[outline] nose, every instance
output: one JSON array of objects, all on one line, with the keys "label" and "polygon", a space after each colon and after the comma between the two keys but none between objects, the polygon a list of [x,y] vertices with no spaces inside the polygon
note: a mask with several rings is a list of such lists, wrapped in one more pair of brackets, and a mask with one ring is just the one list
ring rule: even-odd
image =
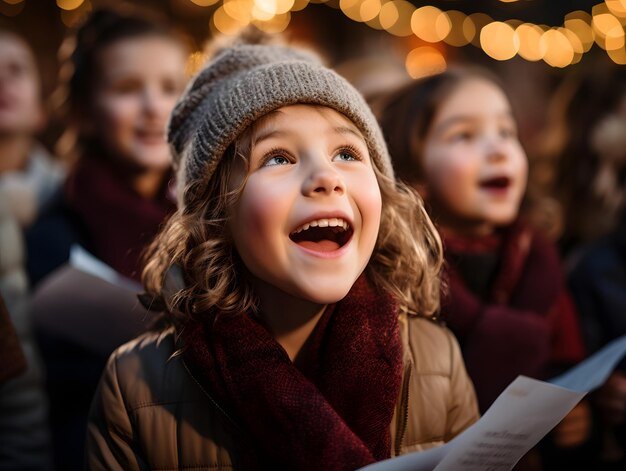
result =
[{"label": "nose", "polygon": [[157,90],[151,87],[147,87],[143,90],[142,99],[142,105],[145,112],[149,115],[154,116],[158,116],[162,114],[170,113],[166,106],[166,100],[161,93]]},{"label": "nose", "polygon": [[310,197],[324,196],[333,194],[342,195],[345,191],[345,185],[338,171],[333,167],[332,162],[317,162],[310,165],[307,171],[308,174],[303,182],[302,191],[303,195]]},{"label": "nose", "polygon": [[497,134],[488,138],[487,137],[485,144],[486,150],[486,154],[488,161],[493,162],[497,162],[506,160],[508,158],[505,139]]}]

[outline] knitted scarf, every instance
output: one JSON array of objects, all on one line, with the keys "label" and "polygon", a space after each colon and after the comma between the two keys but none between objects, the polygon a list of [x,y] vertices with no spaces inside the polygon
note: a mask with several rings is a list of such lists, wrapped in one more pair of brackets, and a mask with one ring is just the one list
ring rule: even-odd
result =
[{"label": "knitted scarf", "polygon": [[390,424],[399,392],[402,372],[402,348],[399,336],[397,305],[389,295],[375,292],[362,276],[342,301],[327,307],[311,337],[308,361],[304,372],[295,367],[282,347],[276,342],[267,329],[250,315],[218,316],[211,322],[195,322],[187,325],[182,333],[185,359],[194,376],[211,396],[243,430],[253,444],[252,451],[243,456],[235,457],[242,461],[243,469],[351,470],[390,456]]},{"label": "knitted scarf", "polygon": [[139,280],[142,268],[140,261],[143,249],[153,238],[166,217],[174,211],[175,203],[168,197],[166,184],[154,199],[147,199],[139,195],[130,185],[123,176],[102,158],[82,158],[69,175],[65,187],[66,202],[84,225],[88,238],[89,248],[94,255],[125,276]]}]

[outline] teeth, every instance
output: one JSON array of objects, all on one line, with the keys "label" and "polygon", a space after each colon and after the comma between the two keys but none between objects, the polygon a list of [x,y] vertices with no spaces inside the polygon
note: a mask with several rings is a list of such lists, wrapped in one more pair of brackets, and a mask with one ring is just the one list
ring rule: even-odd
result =
[{"label": "teeth", "polygon": [[341,227],[345,230],[348,230],[349,226],[348,222],[342,219],[338,218],[328,218],[330,219],[323,218],[306,223],[294,231],[294,233],[298,233],[308,229],[311,227]]}]

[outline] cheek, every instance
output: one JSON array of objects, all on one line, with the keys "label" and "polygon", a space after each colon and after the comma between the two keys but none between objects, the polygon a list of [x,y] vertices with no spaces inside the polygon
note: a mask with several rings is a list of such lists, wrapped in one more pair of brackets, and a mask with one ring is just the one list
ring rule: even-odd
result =
[{"label": "cheek", "polygon": [[250,178],[247,182],[235,210],[231,228],[234,235],[237,247],[240,253],[248,251],[250,247],[270,243],[269,239],[274,234],[278,234],[284,226],[286,215],[286,205],[284,201],[284,195],[280,190],[280,186],[269,186],[258,183],[254,178]]},{"label": "cheek", "polygon": [[102,130],[103,133],[120,133],[131,129],[136,117],[135,108],[132,100],[118,97],[112,98],[103,97],[99,102],[95,111],[98,118],[97,120],[100,125],[104,127]]},{"label": "cheek", "polygon": [[382,197],[377,179],[373,173],[360,179],[351,183],[352,187],[357,189],[355,201],[357,205],[357,209],[361,216],[363,222],[364,238],[365,243],[372,246],[372,251],[378,235],[380,224],[382,208]]},{"label": "cheek", "polygon": [[435,152],[431,157],[430,165],[428,166],[427,177],[431,191],[444,195],[448,198],[454,199],[463,197],[463,193],[470,190],[475,182],[476,178],[476,169],[469,155],[461,155],[457,152],[447,152]]}]

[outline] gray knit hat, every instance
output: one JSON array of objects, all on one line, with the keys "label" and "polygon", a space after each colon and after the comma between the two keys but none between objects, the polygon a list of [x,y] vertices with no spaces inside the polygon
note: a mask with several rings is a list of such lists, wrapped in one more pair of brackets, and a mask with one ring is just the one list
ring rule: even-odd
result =
[{"label": "gray knit hat", "polygon": [[239,44],[224,49],[216,55],[192,81],[174,109],[168,127],[168,140],[174,151],[174,162],[178,170],[178,199],[182,203],[182,193],[187,183],[202,176],[213,174],[226,150],[247,127],[264,115],[281,107],[294,104],[308,104],[326,106],[342,113],[359,128],[364,137],[372,159],[383,174],[393,178],[392,165],[380,127],[361,94],[341,76],[322,65],[317,57],[307,51],[280,45],[258,44]]}]

